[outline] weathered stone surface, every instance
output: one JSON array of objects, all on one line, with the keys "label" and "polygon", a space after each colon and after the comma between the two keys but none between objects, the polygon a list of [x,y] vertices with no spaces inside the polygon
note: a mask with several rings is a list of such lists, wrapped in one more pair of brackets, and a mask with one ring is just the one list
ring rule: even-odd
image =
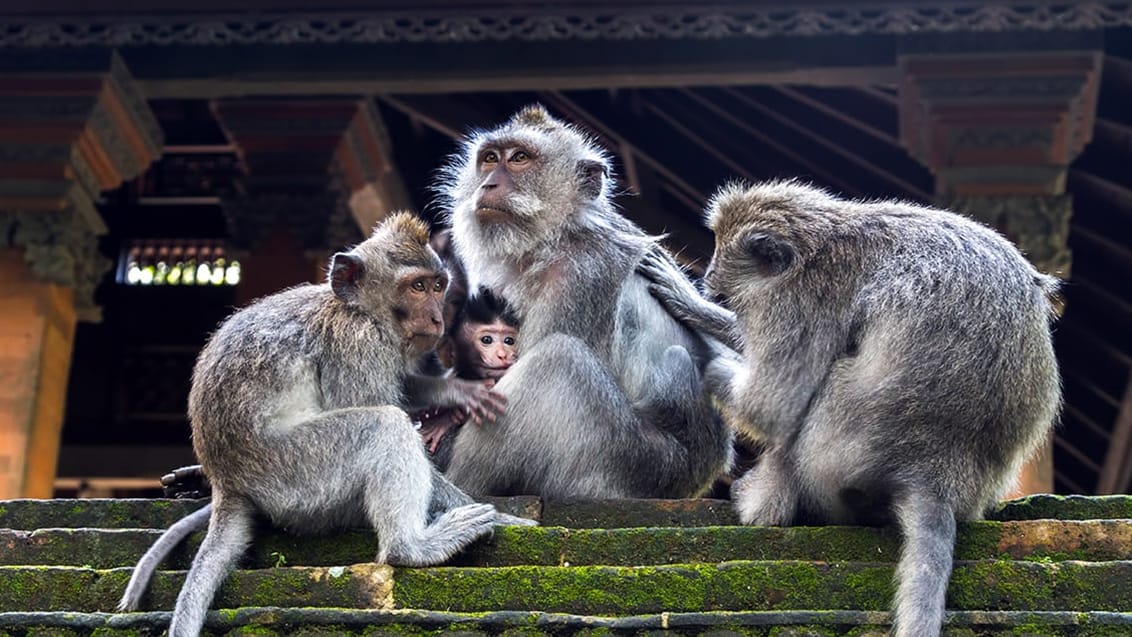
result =
[{"label": "weathered stone surface", "polygon": [[1000,520],[1027,520],[1048,518],[1066,520],[1105,519],[1132,519],[1132,495],[1089,496],[1071,495],[1065,496],[1041,494],[1004,502],[988,515],[987,519]]},{"label": "weathered stone surface", "polygon": [[713,526],[739,524],[729,501],[705,499],[668,500],[646,499],[548,501],[543,503],[542,524],[546,526],[559,526],[575,528],[669,527],[674,526]]},{"label": "weathered stone surface", "polygon": [[[465,612],[532,609],[589,614],[629,614],[667,611],[833,609],[884,610],[891,602],[893,568],[890,564],[766,561],[636,567],[540,567],[399,569],[395,577],[394,598],[399,608],[440,608]],[[1004,561],[958,562],[949,592],[949,607],[967,610],[1074,610],[1132,611],[1132,562],[1085,562],[1039,563]]]},{"label": "weathered stone surface", "polygon": [[[324,568],[302,567],[234,571],[225,581],[214,601],[214,607],[227,608],[280,605],[304,607],[391,608],[392,568],[383,565],[359,564],[354,566]],[[130,569],[123,568],[104,570],[81,567],[0,566],[0,612],[36,610],[47,611],[109,611],[115,608],[129,578]],[[155,577],[143,602],[145,608],[171,609],[184,580],[184,571],[158,573]]]},{"label": "weathered stone surface", "polygon": [[165,528],[190,513],[207,504],[207,500],[129,499],[61,499],[45,500],[24,499],[0,501],[0,528],[19,529],[64,528]]},{"label": "weathered stone surface", "polygon": [[[210,500],[134,499],[19,499],[0,501],[0,528],[29,530],[48,528],[165,528],[192,512],[207,504]],[[537,520],[541,506],[539,498],[524,496],[508,498],[486,498],[482,501],[493,503],[500,511]]]},{"label": "weathered stone surface", "polygon": [[[476,614],[430,611],[389,611],[350,609],[308,609],[246,608],[235,611],[210,611],[205,634],[211,636],[233,634],[280,635],[444,634],[487,635],[509,634],[550,635],[638,634],[663,631],[668,635],[735,634],[752,636],[821,635],[883,636],[889,613],[865,611],[770,611],[670,613],[615,617],[601,617],[521,611],[504,611]],[[1074,636],[1125,635],[1132,632],[1132,614],[1095,612],[956,612],[949,612],[944,637],[1041,635]],[[68,630],[61,634],[136,637],[161,634],[169,622],[169,612],[123,613],[0,613],[0,634],[43,634],[36,631]]]},{"label": "weathered stone surface", "polygon": [[[786,559],[889,562],[897,560],[900,539],[895,528],[831,527],[703,527],[681,528],[569,529],[558,527],[515,527],[497,529],[493,537],[481,540],[453,559],[450,565],[465,566],[556,565],[632,565]],[[1114,520],[1075,521],[1041,520],[1008,522],[979,522],[960,525],[956,559],[1075,560],[1103,561],[1132,559],[1132,523]],[[132,566],[163,531],[151,529],[48,529],[25,531],[0,529],[0,565],[80,565],[102,568]],[[330,536],[298,538],[279,531],[264,531],[241,564],[248,569],[281,566],[332,566],[373,561],[377,551],[376,535],[364,529]],[[187,569],[203,535],[198,533],[173,551],[163,568]]]},{"label": "weathered stone surface", "polygon": [[[728,501],[704,499],[677,500],[554,501],[542,503],[538,498],[523,496],[511,498],[484,498],[501,510],[512,514],[541,520],[543,525],[576,528],[680,527],[735,525],[737,521]],[[164,528],[205,504],[204,500],[128,499],[18,500],[0,501],[0,528],[22,529],[95,527],[100,528]],[[1002,503],[987,516],[993,520],[1025,520],[1051,518],[1071,520],[1132,518],[1132,496],[1064,496],[1038,495]]]}]

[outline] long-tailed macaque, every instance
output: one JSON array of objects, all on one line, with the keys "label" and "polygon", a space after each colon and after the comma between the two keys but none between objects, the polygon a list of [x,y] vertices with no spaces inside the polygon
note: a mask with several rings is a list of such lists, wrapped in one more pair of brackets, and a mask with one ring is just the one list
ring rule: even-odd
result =
[{"label": "long-tailed macaque", "polygon": [[[1047,436],[1060,408],[1060,385],[1050,332],[1055,279],[1037,272],[1011,244],[991,230],[953,213],[894,201],[848,202],[796,181],[725,187],[709,204],[706,221],[716,234],[716,249],[704,280],[708,293],[728,306],[721,309],[672,277],[669,262],[657,257],[643,264],[657,295],[677,317],[715,341],[716,357],[707,365],[706,384],[768,447],[756,466],[733,486],[732,496],[743,523],[782,526],[797,523],[898,523],[905,539],[898,567],[893,633],[899,637],[927,637],[940,634],[958,521],[977,519],[1008,490],[1022,463]],[[723,343],[738,343],[739,352],[731,352]]]},{"label": "long-tailed macaque", "polygon": [[200,634],[209,604],[225,576],[252,540],[253,519],[259,516],[294,533],[319,533],[368,524],[377,531],[377,562],[428,566],[445,560],[499,523],[531,523],[498,513],[491,505],[475,503],[430,465],[419,436],[403,408],[421,404],[443,404],[493,416],[503,408],[503,398],[479,384],[410,376],[407,367],[434,344],[443,332],[442,305],[448,276],[428,243],[428,227],[412,214],[400,213],[380,224],[368,240],[333,257],[327,283],[295,287],[259,300],[229,317],[211,337],[195,365],[189,401],[194,450],[213,486],[212,503],[174,525],[140,561],[119,607],[136,609],[150,575],[173,543],[201,524],[208,514],[208,530],[176,603],[169,634],[174,637]]},{"label": "long-tailed macaque", "polygon": [[704,354],[703,343],[676,321],[648,294],[647,281],[633,270],[656,241],[618,213],[611,200],[610,162],[605,153],[580,131],[550,116],[541,106],[527,107],[498,128],[472,135],[447,170],[443,193],[449,204],[455,245],[473,286],[483,285],[508,299],[521,323],[518,360],[494,388],[509,398],[506,412],[493,423],[459,429],[447,475],[457,485],[475,494],[535,494],[547,497],[688,497],[703,492],[731,458],[731,432],[712,412],[702,386],[698,359]]}]

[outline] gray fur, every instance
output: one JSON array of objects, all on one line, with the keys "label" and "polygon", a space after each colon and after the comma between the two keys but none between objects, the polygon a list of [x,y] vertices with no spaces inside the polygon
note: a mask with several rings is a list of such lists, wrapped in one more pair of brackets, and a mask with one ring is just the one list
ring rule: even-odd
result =
[{"label": "gray fur", "polygon": [[[711,412],[698,370],[704,344],[664,312],[634,268],[646,252],[656,249],[655,240],[615,211],[609,192],[609,162],[604,152],[579,131],[549,116],[541,107],[528,107],[499,128],[473,135],[448,169],[444,192],[450,205],[454,243],[474,286],[484,285],[510,301],[521,323],[518,360],[495,388],[510,401],[498,422],[460,429],[447,474],[456,484],[472,493],[501,495],[523,493],[554,497],[688,497],[702,492],[731,460],[731,431]],[[477,213],[490,179],[478,166],[478,157],[484,148],[521,146],[535,156],[535,168],[513,176],[515,187],[506,201],[506,222],[484,222]]]},{"label": "gray fur", "polygon": [[[439,262],[427,243],[427,227],[412,216],[400,213],[376,228],[372,237],[345,254],[336,255],[330,284],[299,286],[265,298],[234,314],[219,327],[197,359],[189,401],[194,449],[214,487],[208,531],[177,600],[169,635],[198,635],[208,607],[223,578],[251,541],[254,517],[260,516],[294,533],[317,533],[365,525],[375,528],[378,538],[377,562],[416,566],[443,562],[472,541],[491,532],[493,523],[519,521],[511,516],[501,517],[491,505],[477,504],[445,480],[429,463],[418,434],[401,406],[406,402],[402,389],[409,364],[421,353],[420,325],[439,331],[433,313],[420,322],[419,313],[395,311],[397,299],[409,297],[397,290],[398,280],[417,271],[439,272]],[[200,525],[199,511],[173,526],[141,560],[121,605],[124,609],[136,608],[145,582],[177,538]],[[342,263],[361,263],[353,278],[339,278]],[[440,301],[432,297],[428,305],[439,317]]]},{"label": "gray fur", "polygon": [[1008,491],[1024,460],[1046,438],[1060,408],[1060,384],[1049,328],[1054,279],[1038,273],[1012,245],[996,233],[954,213],[893,201],[851,202],[796,182],[725,188],[709,205],[708,222],[716,233],[716,251],[705,279],[709,291],[725,298],[737,317],[735,326],[720,326],[718,309],[700,312],[708,302],[656,275],[663,268],[647,261],[642,270],[655,279],[654,291],[678,318],[722,341],[733,332],[741,335],[742,358],[724,353],[708,364],[706,381],[770,447],[758,465],[733,486],[733,497],[743,523],[781,525],[807,521],[830,523],[898,523],[906,539],[898,567],[893,634],[903,637],[939,635],[952,559],[956,521],[976,519]]}]

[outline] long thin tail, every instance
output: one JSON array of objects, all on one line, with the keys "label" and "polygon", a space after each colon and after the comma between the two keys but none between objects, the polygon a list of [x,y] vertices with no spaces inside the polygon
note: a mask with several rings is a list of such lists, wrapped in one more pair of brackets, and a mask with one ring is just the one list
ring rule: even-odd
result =
[{"label": "long thin tail", "polygon": [[237,499],[221,499],[214,490],[213,513],[209,522],[209,529],[193,562],[177,600],[169,630],[169,637],[196,637],[200,635],[208,608],[222,582],[252,541],[253,519],[254,510],[250,503]]},{"label": "long thin tail", "polygon": [[146,552],[135,566],[132,576],[118,605],[118,611],[133,611],[139,608],[141,598],[153,574],[159,565],[177,545],[193,532],[207,528],[212,508],[211,503],[192,513],[170,526]]},{"label": "long thin tail", "polygon": [[941,631],[946,600],[946,593],[952,568],[956,529],[956,521],[953,509],[944,502],[921,491],[910,492],[899,498],[895,504],[896,515],[904,536],[904,542],[896,573],[897,587],[892,635],[896,637],[938,637]]}]

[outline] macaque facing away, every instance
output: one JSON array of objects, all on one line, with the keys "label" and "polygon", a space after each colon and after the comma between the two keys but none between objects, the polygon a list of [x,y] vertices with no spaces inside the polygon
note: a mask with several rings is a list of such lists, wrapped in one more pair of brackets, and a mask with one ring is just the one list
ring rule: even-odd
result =
[{"label": "macaque facing away", "polygon": [[753,470],[734,483],[731,495],[742,522],[758,525],[896,523],[905,539],[898,565],[893,637],[931,637],[940,635],[958,521],[975,520],[1007,493],[1021,465],[1047,437],[1059,411],[1061,392],[1050,327],[1055,279],[1040,273],[1003,236],[955,213],[896,201],[847,201],[797,181],[726,187],[710,202],[706,218],[716,237],[716,249],[704,279],[707,291],[727,307],[710,302],[671,273],[668,262],[654,258],[641,266],[670,313],[717,345],[705,373],[706,386],[768,446]]}]

